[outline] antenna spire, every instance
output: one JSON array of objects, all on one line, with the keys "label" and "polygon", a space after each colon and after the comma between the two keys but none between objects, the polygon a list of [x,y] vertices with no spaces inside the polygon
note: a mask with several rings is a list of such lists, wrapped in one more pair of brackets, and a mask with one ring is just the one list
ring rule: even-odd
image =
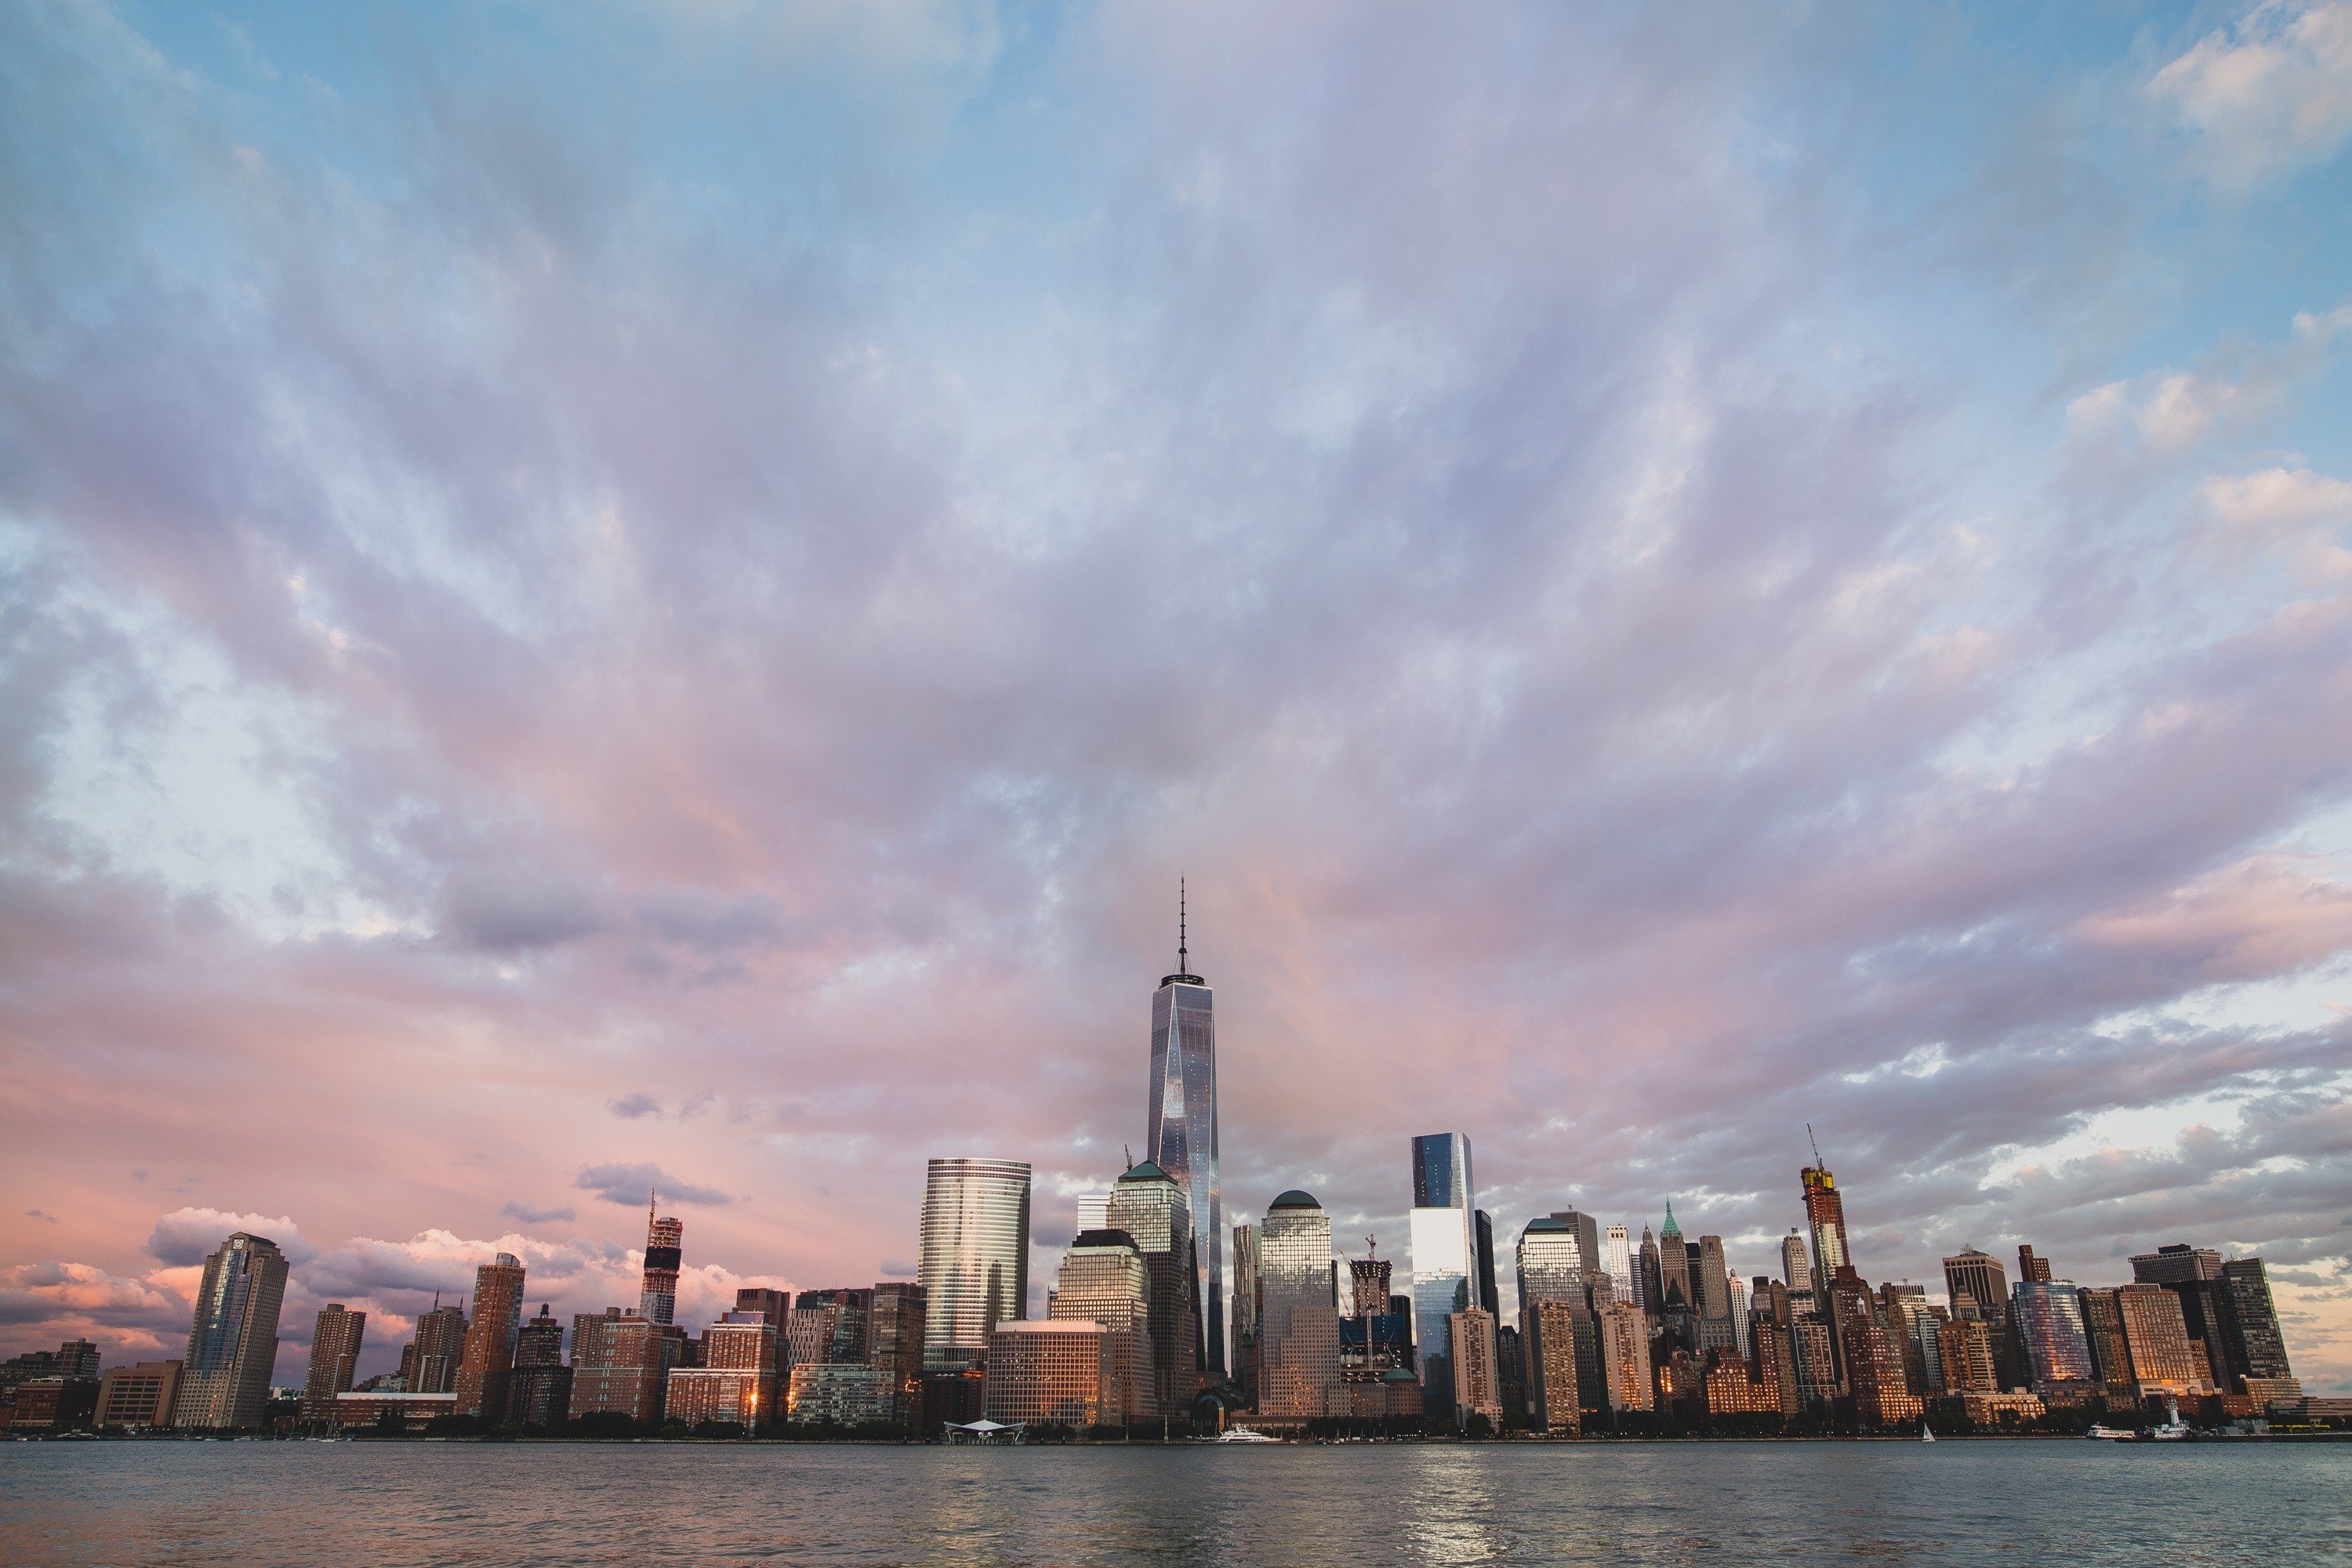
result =
[{"label": "antenna spire", "polygon": [[1180,875],[1180,954],[1179,973],[1189,973],[1187,936],[1186,897],[1185,879]]}]

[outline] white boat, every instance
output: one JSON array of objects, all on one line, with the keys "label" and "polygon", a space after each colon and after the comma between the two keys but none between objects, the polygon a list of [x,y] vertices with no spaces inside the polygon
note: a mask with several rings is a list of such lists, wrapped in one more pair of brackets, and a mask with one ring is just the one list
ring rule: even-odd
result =
[{"label": "white boat", "polygon": [[2086,1430],[2084,1436],[2095,1440],[2116,1441],[2133,1440],[2137,1435],[2134,1430],[2111,1427],[2104,1425],[2095,1424]]},{"label": "white boat", "polygon": [[1222,1443],[1276,1443],[1279,1439],[1264,1433],[1242,1427],[1234,1427],[1219,1434],[1214,1441]]},{"label": "white boat", "polygon": [[1931,1429],[1923,1420],[1921,1434],[1921,1441],[1931,1444],[1937,1440]]}]

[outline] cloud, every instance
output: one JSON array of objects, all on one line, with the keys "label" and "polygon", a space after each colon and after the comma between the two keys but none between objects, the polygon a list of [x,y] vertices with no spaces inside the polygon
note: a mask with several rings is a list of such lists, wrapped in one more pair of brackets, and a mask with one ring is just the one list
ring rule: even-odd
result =
[{"label": "cloud", "polygon": [[575,1210],[570,1205],[542,1208],[510,1200],[502,1205],[499,1213],[524,1224],[542,1224],[560,1221],[570,1222],[576,1218]]},{"label": "cloud", "polygon": [[2156,73],[2147,89],[2182,125],[2201,136],[2204,155],[2219,177],[2241,184],[2331,160],[2352,134],[2352,5],[2343,0],[2268,0],[2252,6],[2233,27],[2210,33]]},{"label": "cloud", "polygon": [[[1467,24],[1429,10],[1099,8],[1003,55],[984,14],[779,26],[735,11],[658,18],[627,56],[589,29],[452,26],[402,51],[334,54],[256,19],[249,41],[278,79],[140,35],[114,10],[0,8],[0,977],[11,1002],[0,1110],[46,1210],[104,1217],[134,1164],[184,1193],[303,1210],[289,1323],[333,1299],[368,1304],[371,1356],[499,1248],[570,1309],[635,1300],[635,1213],[651,1187],[688,1203],[694,1311],[741,1278],[865,1282],[905,1264],[929,1154],[997,1152],[1035,1162],[1045,1258],[1056,1201],[1107,1182],[1139,1128],[1149,991],[1171,963],[1173,880],[1191,875],[1192,963],[1217,983],[1228,1204],[1308,1184],[1351,1238],[1401,1223],[1407,1137],[1462,1127],[1505,1226],[1568,1201],[1637,1222],[1669,1194],[1755,1268],[1792,1216],[1806,1121],[1822,1131],[1874,1277],[1932,1274],[1938,1246],[2027,1230],[2095,1280],[2158,1236],[2261,1248],[2310,1279],[2295,1353],[2340,1335],[2344,959],[2352,598],[2326,566],[2336,455],[2282,455],[2330,416],[2332,308],[2244,344],[2245,300],[2305,298],[2288,260],[2339,245],[2342,214],[2168,206],[2115,81],[2137,19],[2023,36],[2000,16],[1862,48],[1832,17],[1545,8]],[[194,1208],[156,1226],[91,1219],[84,1267],[168,1299],[240,1223],[295,1245],[290,1222]],[[579,1184],[621,1208],[612,1237],[541,1243],[519,1193]],[[637,1153],[694,1169],[589,1164],[620,1115]],[[2264,13],[2222,40],[2294,39],[2301,11]],[[306,76],[334,86],[334,134],[307,127]],[[15,1257],[49,1257],[57,1231],[16,1215]]]},{"label": "cloud", "polygon": [[635,1207],[656,1190],[664,1201],[703,1206],[725,1205],[734,1201],[729,1194],[718,1190],[686,1183],[664,1174],[660,1168],[651,1163],[607,1163],[583,1168],[574,1184],[580,1189],[592,1192],[605,1202]]},{"label": "cloud", "polygon": [[292,1218],[226,1212],[208,1207],[187,1206],[160,1216],[144,1244],[148,1254],[170,1266],[200,1265],[231,1236],[239,1232],[262,1237],[273,1241],[291,1262],[300,1262],[312,1254]]}]

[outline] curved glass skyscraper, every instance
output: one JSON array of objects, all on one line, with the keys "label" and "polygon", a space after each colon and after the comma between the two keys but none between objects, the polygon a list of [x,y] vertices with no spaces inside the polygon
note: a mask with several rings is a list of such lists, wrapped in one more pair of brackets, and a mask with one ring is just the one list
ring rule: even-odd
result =
[{"label": "curved glass skyscraper", "polygon": [[919,1276],[927,1301],[925,1366],[936,1370],[969,1368],[983,1361],[990,1331],[1000,1322],[1024,1320],[1032,1169],[1026,1162],[965,1157],[930,1159],[920,1226]]},{"label": "curved glass skyscraper", "polygon": [[1191,1212],[1191,1232],[1198,1246],[1199,1298],[1204,1307],[1202,1323],[1212,1379],[1222,1379],[1226,1372],[1222,1208],[1219,1167],[1213,993],[1201,977],[1190,973],[1181,890],[1180,885],[1180,944],[1178,971],[1163,977],[1152,1001],[1150,1079],[1146,1156],[1178,1184]]}]

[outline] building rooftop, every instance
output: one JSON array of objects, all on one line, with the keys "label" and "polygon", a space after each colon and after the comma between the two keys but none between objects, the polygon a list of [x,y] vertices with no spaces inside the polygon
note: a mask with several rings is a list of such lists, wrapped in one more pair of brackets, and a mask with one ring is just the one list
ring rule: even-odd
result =
[{"label": "building rooftop", "polygon": [[1269,1206],[1269,1211],[1305,1208],[1319,1208],[1320,1205],[1313,1195],[1300,1189],[1290,1189],[1278,1195]]}]

